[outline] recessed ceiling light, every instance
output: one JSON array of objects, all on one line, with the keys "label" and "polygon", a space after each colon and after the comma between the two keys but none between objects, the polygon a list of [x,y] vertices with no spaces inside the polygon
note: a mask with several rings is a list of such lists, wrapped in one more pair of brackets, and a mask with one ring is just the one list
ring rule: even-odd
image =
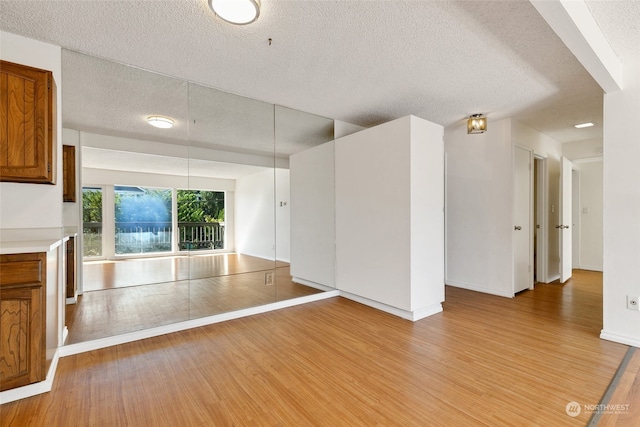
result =
[{"label": "recessed ceiling light", "polygon": [[588,122],[586,123],[578,124],[574,125],[574,127],[579,129],[582,128],[590,127],[594,126],[594,123]]},{"label": "recessed ceiling light", "polygon": [[251,23],[258,19],[260,11],[260,0],[209,0],[208,3],[213,12],[220,18],[230,23],[235,24],[242,25]]},{"label": "recessed ceiling light", "polygon": [[157,128],[166,129],[172,128],[174,125],[174,120],[170,118],[161,116],[149,116],[147,119],[148,124]]}]

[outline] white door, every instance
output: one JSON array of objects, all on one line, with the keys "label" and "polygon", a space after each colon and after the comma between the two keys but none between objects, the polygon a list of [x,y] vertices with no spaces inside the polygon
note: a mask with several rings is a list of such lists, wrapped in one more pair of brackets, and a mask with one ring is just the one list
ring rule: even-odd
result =
[{"label": "white door", "polygon": [[533,288],[533,274],[532,267],[533,261],[532,192],[532,153],[522,148],[514,147],[514,262],[514,293]]},{"label": "white door", "polygon": [[572,230],[571,226],[572,222],[572,163],[563,156],[562,163],[560,185],[560,224],[556,225],[556,228],[560,234],[559,238],[560,244],[560,282],[564,283],[572,276]]}]

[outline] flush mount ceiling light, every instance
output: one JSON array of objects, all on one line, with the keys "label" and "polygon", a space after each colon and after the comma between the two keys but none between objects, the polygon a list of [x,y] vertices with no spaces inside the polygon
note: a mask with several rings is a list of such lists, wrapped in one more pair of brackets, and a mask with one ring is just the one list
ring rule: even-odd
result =
[{"label": "flush mount ceiling light", "polygon": [[475,134],[484,133],[487,129],[487,121],[486,117],[482,114],[472,114],[468,119],[467,124],[467,128],[468,134]]},{"label": "flush mount ceiling light", "polygon": [[166,129],[172,128],[174,125],[174,120],[170,118],[161,116],[149,116],[147,119],[147,123],[157,128]]},{"label": "flush mount ceiling light", "polygon": [[594,126],[594,123],[588,122],[586,123],[578,124],[574,125],[574,127],[579,129],[583,128],[590,127]]},{"label": "flush mount ceiling light", "polygon": [[251,23],[258,19],[260,11],[260,0],[208,0],[209,5],[213,12],[220,18],[232,24],[243,25]]}]

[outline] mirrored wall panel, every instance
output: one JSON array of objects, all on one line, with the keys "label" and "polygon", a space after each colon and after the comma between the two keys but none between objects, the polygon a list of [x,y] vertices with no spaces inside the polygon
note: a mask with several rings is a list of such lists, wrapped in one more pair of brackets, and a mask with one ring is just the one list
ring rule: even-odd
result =
[{"label": "mirrored wall panel", "polygon": [[316,288],[293,282],[290,271],[291,248],[289,156],[333,139],[333,120],[323,118],[105,60],[63,50],[63,143],[78,146],[82,190],[80,247],[84,254],[80,274],[81,294],[76,304],[67,305],[68,343],[76,343],[271,303],[321,292]]},{"label": "mirrored wall panel", "polygon": [[[201,204],[202,208],[193,210],[194,216],[191,230],[193,242],[190,246],[190,316],[195,318],[262,305],[274,302],[274,288],[275,250],[274,246],[275,222],[273,213],[274,197],[274,105],[194,84],[189,84],[190,148],[189,194],[195,200],[213,200],[210,191],[217,192],[225,201],[221,212],[219,205],[214,208],[211,203]],[[223,253],[213,252],[197,242],[210,236],[218,236],[212,247],[218,247]],[[218,212],[217,217],[212,217],[213,209]]]},{"label": "mirrored wall panel", "polygon": [[[298,227],[310,227],[319,228],[318,233],[324,235],[333,240],[334,233],[333,229],[325,228],[322,222],[310,221],[304,225],[310,218],[295,204],[307,203],[298,198],[292,197],[292,187],[304,192],[304,182],[292,182],[290,167],[292,156],[301,153],[328,142],[334,140],[334,121],[323,117],[276,105],[275,110],[275,213],[276,233],[275,240],[276,276],[276,300],[283,300],[319,291],[308,281],[292,276],[292,250],[296,250],[292,233],[296,232],[296,227],[292,227],[292,221],[296,220]],[[311,240],[306,243],[318,250],[322,250],[318,242]],[[334,213],[331,205],[329,214],[333,219]]]}]

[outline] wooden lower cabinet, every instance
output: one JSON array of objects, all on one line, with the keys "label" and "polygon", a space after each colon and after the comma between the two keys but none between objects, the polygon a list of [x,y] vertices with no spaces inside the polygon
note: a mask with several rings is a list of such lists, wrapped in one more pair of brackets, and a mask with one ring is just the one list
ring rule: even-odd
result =
[{"label": "wooden lower cabinet", "polygon": [[63,145],[63,202],[76,202],[76,169],[75,150],[75,146]]},{"label": "wooden lower cabinet", "polygon": [[76,276],[75,261],[75,237],[71,235],[66,243],[66,284],[65,282],[67,304],[75,302],[77,285]]},{"label": "wooden lower cabinet", "polygon": [[46,312],[46,253],[28,253],[22,254],[0,255],[0,391],[6,390],[44,380],[46,376],[46,336],[45,332]]}]

